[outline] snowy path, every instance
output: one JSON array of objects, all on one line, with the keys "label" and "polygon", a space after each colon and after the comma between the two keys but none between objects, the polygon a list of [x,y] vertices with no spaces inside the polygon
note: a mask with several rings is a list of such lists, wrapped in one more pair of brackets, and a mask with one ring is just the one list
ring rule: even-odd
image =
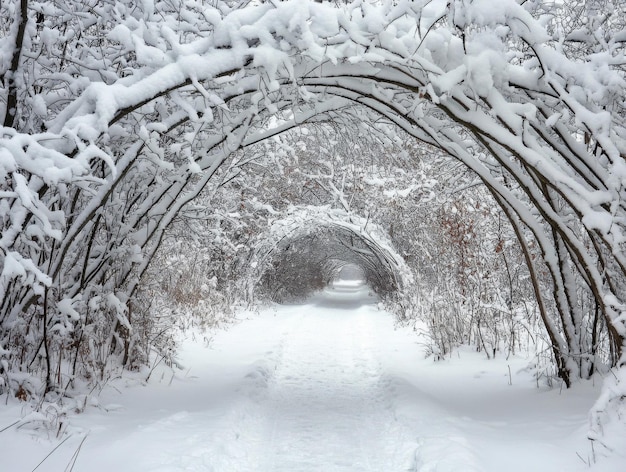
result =
[{"label": "snowy path", "polygon": [[[100,404],[71,419],[70,437],[36,472],[64,471],[83,437],[87,434],[73,471],[184,472],[308,472],[463,472],[538,471],[548,472],[588,470],[576,453],[586,456],[584,438],[586,413],[597,392],[587,386],[568,395],[535,389],[528,374],[520,371],[527,359],[487,361],[475,353],[465,352],[460,358],[438,363],[425,359],[415,331],[395,328],[392,316],[378,309],[364,286],[339,286],[322,293],[304,305],[280,307],[242,321],[228,331],[218,333],[207,349],[200,340],[185,342],[180,356],[188,369],[172,378],[172,372],[156,369],[149,384],[125,389],[111,388],[102,393]],[[0,435],[0,471],[31,471],[60,441],[35,435],[35,441],[22,431]],[[10,410],[0,410],[0,426],[11,423]],[[509,365],[512,369],[514,387],[509,385]]]},{"label": "snowy path", "polygon": [[400,428],[388,403],[388,388],[381,379],[383,374],[379,359],[381,347],[369,317],[360,309],[353,313],[306,313],[296,319],[285,337],[282,356],[268,388],[268,396],[265,407],[272,425],[267,444],[262,448],[269,452],[259,470],[278,471],[311,470],[363,471],[408,470],[415,445],[409,434]]},{"label": "snowy path", "polygon": [[[237,424],[236,446],[231,442],[224,446],[223,466],[214,470],[277,471],[442,471],[461,464],[464,471],[481,470],[473,466],[476,461],[462,436],[429,398],[413,389],[392,373],[394,364],[402,357],[405,366],[407,354],[417,360],[423,357],[414,336],[394,329],[393,320],[385,313],[378,310],[368,297],[366,287],[339,287],[321,294],[307,305],[281,309],[278,319],[282,330],[275,338],[276,343],[245,377],[251,382],[240,390],[245,392],[225,424]],[[211,440],[222,442],[223,430],[218,430]],[[398,415],[398,405],[405,411]]]}]

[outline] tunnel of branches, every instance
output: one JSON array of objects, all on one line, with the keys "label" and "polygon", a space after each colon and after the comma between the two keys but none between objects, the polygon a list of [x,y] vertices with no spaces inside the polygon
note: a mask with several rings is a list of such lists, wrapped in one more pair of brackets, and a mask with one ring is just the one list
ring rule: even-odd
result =
[{"label": "tunnel of branches", "polygon": [[257,289],[260,296],[280,303],[304,300],[313,293],[327,286],[337,278],[344,268],[353,273],[360,273],[365,283],[382,299],[388,298],[399,289],[402,283],[394,263],[394,259],[388,250],[371,239],[351,229],[337,225],[330,224],[318,227],[313,230],[303,230],[281,240],[269,252]]},{"label": "tunnel of branches", "polygon": [[[57,392],[77,378],[105,377],[95,369],[117,359],[125,366],[146,362],[162,328],[147,314],[140,319],[136,303],[173,222],[184,212],[197,216],[193,200],[228,183],[251,158],[233,162],[233,152],[267,144],[273,160],[295,148],[273,139],[305,123],[332,121],[347,128],[358,122],[364,132],[387,142],[391,124],[471,170],[510,223],[529,274],[532,292],[560,378],[569,386],[572,378],[589,376],[598,356],[599,326],[609,338],[608,365],[626,373],[626,185],[624,104],[623,15],[588,32],[589,20],[561,36],[562,24],[549,22],[542,2],[501,1],[487,12],[486,2],[424,2],[384,2],[379,7],[298,1],[243,3],[241,10],[213,10],[209,18],[202,8],[171,12],[166,2],[142,2],[118,10],[109,1],[45,15],[22,2],[19,9],[0,4],[0,11],[15,18],[0,29],[16,31],[7,83],[11,84],[0,100],[5,117],[0,143],[2,153],[0,223],[0,352],[6,383],[16,393],[25,372],[42,378],[42,393]],[[315,231],[297,231],[263,246],[259,286],[277,300],[305,294],[323,286],[347,263],[360,267],[368,284],[383,298],[402,290],[394,254],[348,226],[318,224]],[[54,42],[59,29],[87,31],[99,47],[85,48],[82,33]],[[626,381],[609,397],[624,402]],[[169,21],[186,33],[178,36],[162,26]],[[21,46],[32,44],[33,51],[23,55]],[[431,3],[439,3],[442,11],[434,15]],[[62,368],[70,380],[61,382]],[[85,63],[85,53],[96,55]]]}]

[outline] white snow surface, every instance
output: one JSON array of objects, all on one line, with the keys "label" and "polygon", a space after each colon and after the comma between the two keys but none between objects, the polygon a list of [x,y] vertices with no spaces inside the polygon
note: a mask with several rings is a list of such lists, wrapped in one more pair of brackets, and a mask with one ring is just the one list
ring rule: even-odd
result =
[{"label": "white snow surface", "polygon": [[[617,472],[623,470],[624,456],[613,456],[588,467],[590,449],[586,438],[589,411],[601,388],[591,382],[576,385],[572,390],[538,388],[525,368],[529,361],[525,356],[486,360],[483,355],[462,349],[446,360],[436,362],[424,356],[424,344],[414,329],[395,326],[393,316],[381,310],[367,286],[352,280],[339,282],[300,305],[278,306],[258,314],[248,313],[228,330],[217,332],[208,346],[202,334],[188,337],[180,355],[185,368],[176,372],[158,366],[146,384],[129,378],[116,380],[81,414],[72,416],[65,436],[59,439],[27,427],[13,426],[0,433],[0,471],[32,471],[63,439],[67,439],[37,468],[38,472],[67,470],[80,443],[84,440],[71,471],[143,471],[160,472],[209,471],[213,472],[334,471],[416,472],[583,471]],[[27,413],[17,399],[0,404],[0,431]]]}]

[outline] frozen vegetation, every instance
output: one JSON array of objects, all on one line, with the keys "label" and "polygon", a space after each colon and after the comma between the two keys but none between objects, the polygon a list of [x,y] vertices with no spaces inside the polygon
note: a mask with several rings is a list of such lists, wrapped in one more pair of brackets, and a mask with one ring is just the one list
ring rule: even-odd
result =
[{"label": "frozen vegetation", "polygon": [[[339,470],[524,470],[586,467],[619,471],[626,439],[626,6],[623,0],[522,1],[512,0],[276,1],[198,0],[11,0],[0,2],[0,275],[0,460],[25,461],[60,446],[39,468],[112,467],[117,460],[150,469],[295,470],[317,463]],[[346,270],[363,283],[352,291],[328,288]],[[206,351],[183,334],[214,338]],[[196,379],[182,373],[179,363],[191,366]],[[96,460],[105,446],[120,451]],[[247,312],[251,320],[232,323]]]}]

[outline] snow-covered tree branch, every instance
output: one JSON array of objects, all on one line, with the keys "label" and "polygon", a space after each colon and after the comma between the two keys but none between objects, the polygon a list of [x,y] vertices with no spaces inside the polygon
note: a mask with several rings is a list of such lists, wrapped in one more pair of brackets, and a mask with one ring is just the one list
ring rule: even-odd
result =
[{"label": "snow-covered tree branch", "polygon": [[[626,122],[624,113],[626,82],[623,16],[589,8],[587,23],[569,25],[567,13],[539,2],[408,0],[382,4],[357,1],[343,5],[298,0],[241,6],[183,0],[172,2],[47,2],[18,0],[1,3],[0,44],[0,222],[0,353],[10,371],[39,372],[44,384],[30,388],[30,395],[63,394],[78,377],[103,377],[110,360],[131,367],[147,358],[133,326],[132,300],[174,221],[214,180],[232,156],[300,125],[324,120],[369,125],[383,136],[392,122],[406,134],[461,162],[479,179],[507,217],[522,248],[560,377],[567,384],[594,371],[597,339],[588,339],[583,325],[603,326],[610,338],[610,364],[623,375],[626,359],[625,238]],[[329,165],[307,179],[350,211],[345,189]],[[448,218],[449,236],[471,229],[465,223]],[[626,392],[623,379],[604,402],[605,406]]]}]

